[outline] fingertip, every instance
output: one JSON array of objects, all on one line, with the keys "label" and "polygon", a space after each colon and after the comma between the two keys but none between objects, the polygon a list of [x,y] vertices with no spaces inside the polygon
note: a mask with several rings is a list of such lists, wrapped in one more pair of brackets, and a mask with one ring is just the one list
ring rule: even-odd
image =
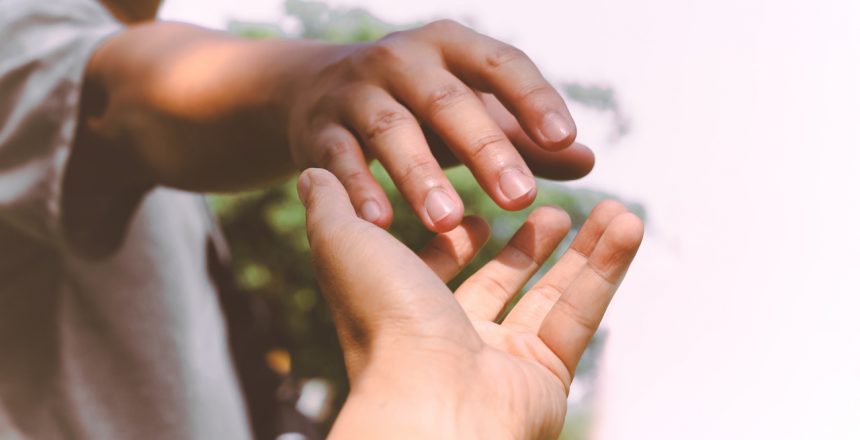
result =
[{"label": "fingertip", "polygon": [[462,212],[460,212],[459,215],[453,214],[437,222],[433,223],[426,224],[429,230],[439,234],[448,232],[454,229],[461,223],[462,219]]},{"label": "fingertip", "polygon": [[388,209],[383,208],[383,213],[381,217],[372,223],[383,229],[389,229],[393,221],[393,211],[389,204],[385,204],[388,206]]},{"label": "fingertip", "polygon": [[494,197],[498,205],[504,209],[511,211],[521,210],[531,205],[537,196],[537,184],[533,175],[529,172],[525,172],[516,168],[512,168],[502,172],[498,178],[498,182],[499,194]]},{"label": "fingertip", "polygon": [[351,182],[351,185],[346,187],[356,213],[361,219],[385,229],[391,224],[393,217],[393,210],[384,192],[375,181],[369,180],[362,183]]},{"label": "fingertip", "polygon": [[630,212],[624,212],[613,219],[607,228],[605,235],[608,242],[611,247],[628,252],[635,252],[639,247],[644,237],[644,224],[638,216]]},{"label": "fingertip", "polygon": [[472,242],[476,244],[477,248],[483,246],[488,240],[490,236],[490,227],[487,221],[480,217],[475,215],[470,215],[463,218],[461,225],[468,233]]},{"label": "fingertip", "polygon": [[310,168],[301,173],[297,181],[297,193],[300,200],[305,207],[309,206],[308,205],[308,199],[310,188],[311,183]]},{"label": "fingertip", "polygon": [[297,192],[300,199],[306,207],[310,204],[314,193],[319,186],[329,184],[337,181],[336,177],[326,170],[317,168],[308,168],[302,172],[297,181]]},{"label": "fingertip", "polygon": [[544,114],[537,130],[540,140],[539,144],[544,148],[550,151],[557,151],[565,149],[575,142],[577,134],[577,128],[575,122],[569,115],[567,111],[551,111]]},{"label": "fingertip", "polygon": [[617,200],[607,199],[600,202],[593,208],[585,222],[579,229],[570,246],[582,255],[590,255],[602,238],[612,221],[618,216],[627,212],[627,208]]},{"label": "fingertip", "polygon": [[374,220],[370,222],[383,229],[388,229],[391,225],[393,221],[393,208],[390,202],[383,192],[380,197],[375,198],[375,201],[379,204],[381,212],[379,216]]},{"label": "fingertip", "polygon": [[529,215],[539,221],[545,227],[553,229],[555,231],[560,231],[565,234],[570,230],[572,223],[570,216],[565,210],[558,206],[554,205],[546,205],[538,207]]},{"label": "fingertip", "polygon": [[369,197],[364,197],[362,201],[355,204],[355,208],[357,213],[363,220],[376,225],[381,228],[386,229],[390,226],[393,219],[393,209],[384,194],[381,197],[377,195]]},{"label": "fingertip", "polygon": [[432,231],[438,233],[442,233],[450,231],[461,223],[464,215],[464,207],[462,202],[455,192],[444,188],[438,187],[430,190],[425,196],[423,207],[423,212],[418,213],[427,227]]},{"label": "fingertip", "polygon": [[421,250],[418,254],[424,261],[443,281],[447,282],[471,262],[486,242],[489,236],[489,225],[482,219],[475,216],[466,216],[460,225],[445,233],[436,235],[425,248]]},{"label": "fingertip", "polygon": [[330,183],[337,182],[336,176],[328,170],[321,168],[316,168],[312,167],[304,170],[301,174],[299,180],[304,179],[315,186],[328,184]]},{"label": "fingertip", "polygon": [[328,221],[333,217],[356,217],[356,211],[345,188],[335,176],[325,169],[309,168],[300,175],[297,184],[297,189],[299,196],[307,211],[307,223],[309,228],[315,224]]},{"label": "fingertip", "polygon": [[589,258],[590,263],[598,270],[603,273],[605,278],[614,282],[620,281],[636,254],[644,237],[644,226],[642,222],[634,213],[625,212],[613,217]]},{"label": "fingertip", "polygon": [[592,210],[590,216],[608,225],[613,218],[627,211],[627,209],[625,205],[618,201],[613,199],[607,199],[599,202]]},{"label": "fingertip", "polygon": [[596,157],[592,149],[587,146],[582,144],[575,143],[570,147],[573,152],[572,154],[576,156],[577,170],[577,176],[573,178],[580,178],[586,176],[594,169],[596,162]]},{"label": "fingertip", "polygon": [[558,151],[550,151],[538,145],[529,138],[519,138],[516,143],[517,147],[531,170],[540,177],[553,180],[570,180],[582,178],[593,170],[595,163],[595,156],[591,149],[584,145],[576,143],[570,144]]}]

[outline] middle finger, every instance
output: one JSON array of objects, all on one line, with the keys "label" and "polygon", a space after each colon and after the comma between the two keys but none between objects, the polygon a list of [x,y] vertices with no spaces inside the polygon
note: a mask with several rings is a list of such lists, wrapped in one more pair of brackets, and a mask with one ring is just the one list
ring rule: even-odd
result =
[{"label": "middle finger", "polygon": [[389,82],[396,95],[400,99],[438,134],[445,143],[450,146],[454,153],[472,172],[481,186],[500,207],[509,210],[520,210],[531,204],[537,193],[534,177],[524,161],[505,134],[487,113],[483,103],[474,92],[450,72],[440,69],[414,68],[395,74]]},{"label": "middle finger", "polygon": [[384,90],[375,86],[360,86],[349,91],[343,99],[342,116],[345,121],[361,138],[366,147],[372,151],[391,176],[395,184],[427,227],[435,232],[446,232],[458,225],[462,219],[464,206],[430,150],[420,126],[408,109],[394,99]]}]

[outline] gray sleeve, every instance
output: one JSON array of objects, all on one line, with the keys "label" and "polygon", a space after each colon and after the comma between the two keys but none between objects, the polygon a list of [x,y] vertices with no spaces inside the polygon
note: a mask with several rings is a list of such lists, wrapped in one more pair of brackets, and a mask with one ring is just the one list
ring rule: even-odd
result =
[{"label": "gray sleeve", "polygon": [[121,29],[121,25],[96,0],[0,0],[0,221],[36,239],[51,242],[59,238],[60,199],[62,176],[75,133],[84,71],[91,54],[104,39]]}]

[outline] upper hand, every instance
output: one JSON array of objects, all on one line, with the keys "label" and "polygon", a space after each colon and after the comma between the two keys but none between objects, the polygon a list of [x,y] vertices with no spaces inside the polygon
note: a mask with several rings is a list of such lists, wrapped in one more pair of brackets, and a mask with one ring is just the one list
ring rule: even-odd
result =
[{"label": "upper hand", "polygon": [[288,89],[288,143],[299,169],[314,166],[328,169],[344,184],[357,211],[364,218],[385,228],[392,219],[392,207],[367,167],[367,158],[378,158],[417,215],[428,228],[437,232],[449,231],[462,221],[464,205],[442,171],[442,166],[460,161],[469,167],[484,190],[501,207],[512,211],[528,206],[537,195],[533,172],[550,178],[569,179],[585,176],[593,165],[593,156],[586,147],[574,143],[576,128],[563,100],[523,52],[450,21],[441,21],[413,30],[394,33],[376,42],[342,46],[331,46],[302,64],[301,74],[291,79]]},{"label": "upper hand", "polygon": [[412,437],[455,438],[549,438],[558,435],[564,418],[567,396],[575,368],[633,258],[642,239],[642,223],[617,202],[603,202],[595,208],[565,254],[523,297],[501,323],[496,323],[504,309],[569,231],[570,220],[562,210],[542,207],[534,211],[502,252],[461,285],[453,295],[445,284],[471,259],[488,236],[487,224],[473,216],[451,231],[437,236],[427,248],[415,254],[383,230],[357,217],[342,186],[331,174],[321,170],[307,170],[299,179],[299,193],[308,210],[308,233],[318,278],[334,317],[351,383],[351,393],[331,435],[374,438],[395,438],[407,431]]}]

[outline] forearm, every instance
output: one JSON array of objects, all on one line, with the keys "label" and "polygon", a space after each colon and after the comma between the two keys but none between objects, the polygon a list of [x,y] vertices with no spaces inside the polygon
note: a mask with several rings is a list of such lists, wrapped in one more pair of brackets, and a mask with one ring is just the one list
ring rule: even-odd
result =
[{"label": "forearm", "polygon": [[155,183],[196,191],[219,191],[240,189],[262,185],[278,179],[295,170],[295,162],[291,156],[286,129],[292,88],[300,82],[295,73],[307,68],[313,58],[330,54],[337,48],[319,42],[278,40],[250,41],[188,25],[171,23],[153,23],[131,28],[106,42],[93,56],[87,69],[84,102],[84,129],[115,148],[126,149],[139,168],[135,174],[146,176]]}]

